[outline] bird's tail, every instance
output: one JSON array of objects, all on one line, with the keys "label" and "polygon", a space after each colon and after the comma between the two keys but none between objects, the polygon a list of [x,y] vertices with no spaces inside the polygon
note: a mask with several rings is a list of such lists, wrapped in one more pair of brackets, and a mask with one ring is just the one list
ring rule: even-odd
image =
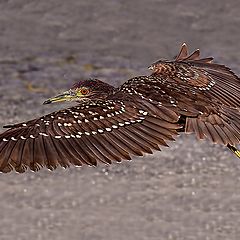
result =
[{"label": "bird's tail", "polygon": [[239,150],[233,146],[229,144],[227,146],[239,159],[240,157],[240,150]]}]

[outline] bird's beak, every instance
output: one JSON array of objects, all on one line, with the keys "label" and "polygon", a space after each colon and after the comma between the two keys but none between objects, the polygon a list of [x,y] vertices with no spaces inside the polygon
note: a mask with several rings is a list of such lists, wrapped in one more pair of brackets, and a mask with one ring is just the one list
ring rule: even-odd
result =
[{"label": "bird's beak", "polygon": [[54,97],[50,98],[43,102],[45,103],[42,104],[47,104],[54,103],[58,102],[71,101],[75,99],[76,99],[77,96],[76,95],[73,91],[65,91],[65,92]]}]

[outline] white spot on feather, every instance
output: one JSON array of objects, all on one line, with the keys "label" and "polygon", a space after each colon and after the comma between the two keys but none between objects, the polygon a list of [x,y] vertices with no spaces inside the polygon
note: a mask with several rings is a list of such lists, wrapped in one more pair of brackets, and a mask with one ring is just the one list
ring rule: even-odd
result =
[{"label": "white spot on feather", "polygon": [[39,132],[41,133],[38,134],[46,137],[49,136],[48,134],[44,133]]}]

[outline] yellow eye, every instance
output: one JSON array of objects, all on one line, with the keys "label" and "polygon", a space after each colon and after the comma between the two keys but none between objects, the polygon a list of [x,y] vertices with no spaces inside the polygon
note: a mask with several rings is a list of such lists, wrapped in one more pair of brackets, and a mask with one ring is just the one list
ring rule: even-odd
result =
[{"label": "yellow eye", "polygon": [[89,90],[85,88],[82,88],[81,90],[81,94],[84,95],[85,95],[89,93]]}]

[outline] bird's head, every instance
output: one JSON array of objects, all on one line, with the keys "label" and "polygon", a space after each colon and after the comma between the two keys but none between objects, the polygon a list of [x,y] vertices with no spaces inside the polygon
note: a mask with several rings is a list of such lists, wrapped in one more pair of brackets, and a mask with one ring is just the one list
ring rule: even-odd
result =
[{"label": "bird's head", "polygon": [[57,102],[72,101],[92,100],[93,99],[103,99],[107,98],[110,94],[112,94],[115,88],[112,86],[99,80],[95,79],[90,79],[86,80],[81,80],[73,85],[73,87],[66,91],[54,97],[50,98],[43,103],[44,104],[48,104]]}]

